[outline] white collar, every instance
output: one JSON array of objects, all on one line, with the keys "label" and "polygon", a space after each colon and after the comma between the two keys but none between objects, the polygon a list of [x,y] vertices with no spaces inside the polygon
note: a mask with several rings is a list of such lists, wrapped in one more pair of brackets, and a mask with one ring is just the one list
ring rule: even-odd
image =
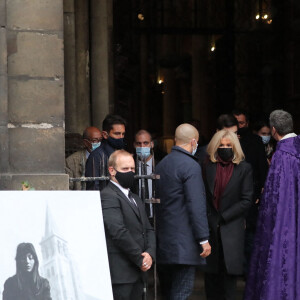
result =
[{"label": "white collar", "polygon": [[118,183],[112,180],[110,180],[110,182],[117,186],[124,194],[128,199],[129,189],[127,189],[123,187]]},{"label": "white collar", "polygon": [[287,134],[279,141],[289,138],[298,136],[294,133],[288,133],[290,134]]}]

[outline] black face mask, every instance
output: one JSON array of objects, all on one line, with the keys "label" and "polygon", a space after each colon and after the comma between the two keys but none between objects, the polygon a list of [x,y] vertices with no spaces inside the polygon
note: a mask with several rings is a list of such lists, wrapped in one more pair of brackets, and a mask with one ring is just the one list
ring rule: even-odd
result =
[{"label": "black face mask", "polygon": [[233,149],[231,148],[218,148],[217,151],[219,157],[224,161],[230,161],[233,157]]},{"label": "black face mask", "polygon": [[239,128],[237,134],[241,136],[241,137],[247,134],[248,132],[248,127],[242,127],[244,128]]},{"label": "black face mask", "polygon": [[119,184],[124,188],[132,188],[134,184],[134,172],[131,171],[123,173],[124,172],[118,172],[117,170],[115,177]]},{"label": "black face mask", "polygon": [[109,136],[108,135],[107,142],[115,149],[124,149],[126,144],[125,143],[124,138],[116,139]]}]

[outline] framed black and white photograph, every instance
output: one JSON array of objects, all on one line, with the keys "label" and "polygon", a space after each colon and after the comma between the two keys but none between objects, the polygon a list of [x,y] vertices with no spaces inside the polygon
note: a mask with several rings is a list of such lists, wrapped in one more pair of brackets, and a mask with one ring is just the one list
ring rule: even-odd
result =
[{"label": "framed black and white photograph", "polygon": [[105,237],[100,198],[99,192],[93,191],[80,191],[76,192],[70,191],[0,191],[0,216],[1,224],[0,228],[1,244],[0,267],[0,290],[3,300],[35,299],[40,300],[113,300],[111,285]]}]

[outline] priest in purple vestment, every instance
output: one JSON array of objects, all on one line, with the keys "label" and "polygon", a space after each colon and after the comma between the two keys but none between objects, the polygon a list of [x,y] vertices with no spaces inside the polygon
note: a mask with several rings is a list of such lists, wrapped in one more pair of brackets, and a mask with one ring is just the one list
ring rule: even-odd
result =
[{"label": "priest in purple vestment", "polygon": [[270,116],[270,125],[272,135],[278,142],[275,154],[273,156],[267,179],[265,184],[263,196],[261,202],[252,258],[248,275],[244,300],[300,300],[300,137],[293,133],[293,122],[292,117],[289,113],[282,110],[274,110]]}]

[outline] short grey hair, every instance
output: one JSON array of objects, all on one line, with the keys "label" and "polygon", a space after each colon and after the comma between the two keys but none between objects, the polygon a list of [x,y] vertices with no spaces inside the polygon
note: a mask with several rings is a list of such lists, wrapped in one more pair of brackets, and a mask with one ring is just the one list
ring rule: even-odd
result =
[{"label": "short grey hair", "polygon": [[270,122],[270,126],[271,128],[274,127],[279,135],[282,136],[287,135],[285,134],[292,133],[293,131],[293,119],[291,114],[283,110],[273,110],[275,111],[271,112],[269,120]]}]

